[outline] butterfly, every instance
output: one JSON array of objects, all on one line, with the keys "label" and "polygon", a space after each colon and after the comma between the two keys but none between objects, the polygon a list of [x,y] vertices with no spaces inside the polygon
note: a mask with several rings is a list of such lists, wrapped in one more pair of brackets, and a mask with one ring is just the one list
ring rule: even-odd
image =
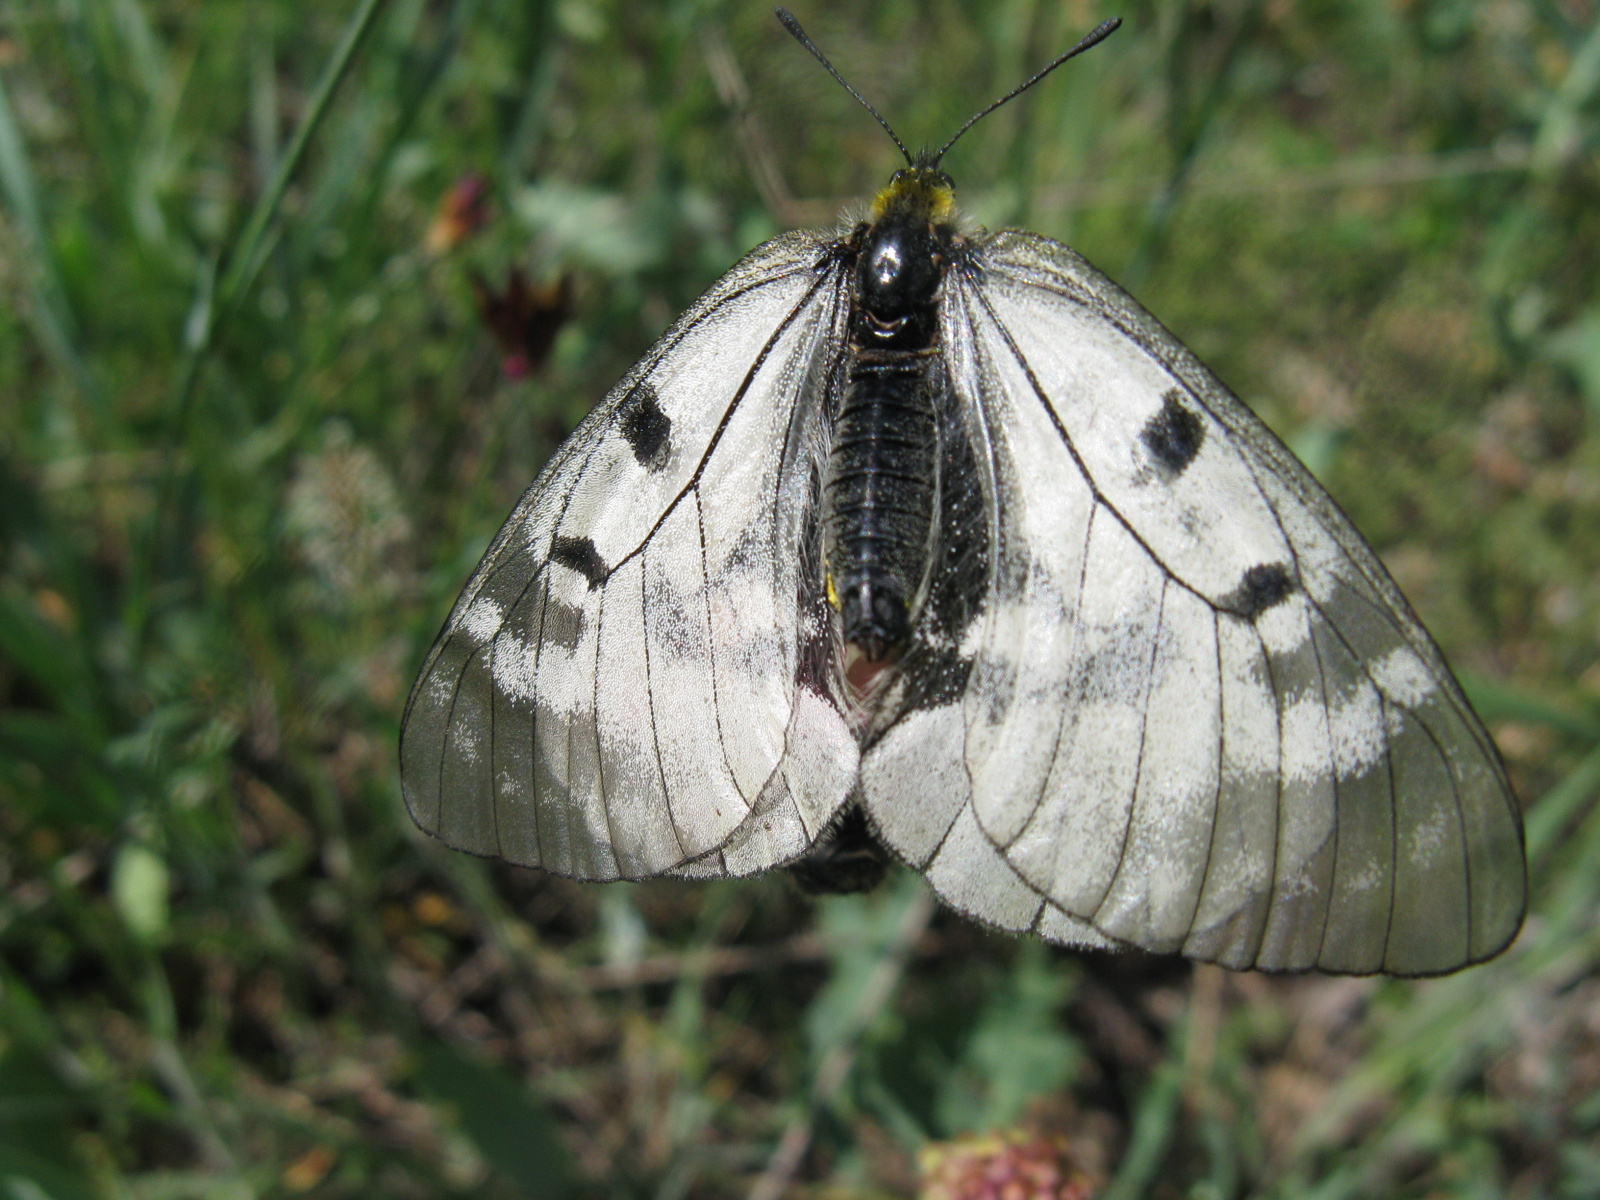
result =
[{"label": "butterfly", "polygon": [[1520,811],[1492,742],[1431,639],[1354,527],[1282,443],[1152,316],[1067,246],[1030,232],[964,230],[942,156],[975,122],[1117,28],[1111,20],[965,125],[941,150],[913,155],[781,8],[782,23],[882,125],[907,159],[861,221],[842,233],[793,231],[754,249],[684,313],[554,454],[492,543],[431,648],[407,704],[401,740],[402,793],[415,823],[450,846],[583,880],[737,877],[785,865],[815,889],[869,888],[893,858],[920,872],[945,904],[987,925],[1073,946],[1174,952],[1236,968],[1420,975],[1450,971],[1498,954],[1521,926],[1526,887]]}]

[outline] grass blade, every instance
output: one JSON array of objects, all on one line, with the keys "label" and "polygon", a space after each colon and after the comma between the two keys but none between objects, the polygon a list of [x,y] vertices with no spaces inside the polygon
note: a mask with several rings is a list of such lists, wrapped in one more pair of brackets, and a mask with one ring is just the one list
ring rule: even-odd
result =
[{"label": "grass blade", "polygon": [[189,417],[206,357],[216,337],[254,281],[266,256],[275,220],[288,189],[355,58],[387,4],[387,0],[362,0],[324,69],[306,111],[269,182],[229,251],[221,259],[220,281],[215,263],[204,266],[184,333],[185,353],[177,371],[176,398],[168,429],[160,480],[148,530],[135,560],[126,626],[138,636],[148,614],[147,585],[154,569],[153,559],[176,494],[178,452],[186,440]]},{"label": "grass blade", "polygon": [[334,51],[312,95],[308,108],[292,137],[267,188],[263,191],[229,254],[217,293],[216,320],[223,320],[250,287],[264,262],[270,231],[291,182],[304,159],[312,139],[328,113],[334,97],[387,4],[387,0],[362,0]]},{"label": "grass blade", "polygon": [[1539,697],[1527,694],[1490,679],[1463,672],[1461,681],[1471,703],[1485,720],[1491,722],[1504,720],[1528,722],[1546,726],[1560,733],[1587,743],[1600,741],[1600,723],[1585,715],[1573,713],[1553,705]]},{"label": "grass blade", "polygon": [[37,328],[47,351],[99,414],[104,413],[104,397],[94,383],[80,348],[80,331],[65,290],[43,218],[36,183],[23,138],[18,127],[3,76],[0,76],[0,185],[27,257]]},{"label": "grass blade", "polygon": [[1587,755],[1558,783],[1544,794],[1525,819],[1526,846],[1529,863],[1538,864],[1553,849],[1558,836],[1576,814],[1600,789],[1600,746]]},{"label": "grass blade", "polygon": [[418,1049],[418,1073],[425,1089],[454,1106],[463,1129],[487,1162],[531,1200],[559,1200],[573,1192],[571,1169],[554,1124],[545,1108],[522,1083],[502,1071],[473,1059],[442,1042],[431,1042]]}]

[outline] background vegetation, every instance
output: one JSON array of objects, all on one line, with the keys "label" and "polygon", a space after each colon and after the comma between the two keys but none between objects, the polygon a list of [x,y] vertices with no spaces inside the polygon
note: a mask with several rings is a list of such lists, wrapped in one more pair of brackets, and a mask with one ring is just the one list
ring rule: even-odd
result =
[{"label": "background vegetation", "polygon": [[[410,828],[395,783],[396,722],[413,671],[471,565],[545,455],[665,324],[744,250],[790,223],[822,223],[886,178],[893,147],[757,4],[709,0],[7,0],[0,15],[0,1197],[688,1196],[912,1194],[918,1148],[965,1133],[1014,1126],[1059,1135],[1113,1197],[1600,1196],[1600,588],[1600,6],[1592,0],[883,0],[795,0],[813,35],[912,142],[935,139],[1113,11],[1126,29],[967,138],[948,162],[973,219],[1061,235],[1125,283],[1293,443],[1372,539],[1472,687],[1529,806],[1535,904],[1523,939],[1495,964],[1430,984],[1230,975],[1158,958],[1080,956],[988,935],[931,908],[911,879],[869,898],[809,905],[779,878],[720,885],[579,886],[442,852]],[[570,276],[573,307],[545,362],[486,323],[474,271],[497,290],[515,265],[537,286]],[[446,199],[470,176],[485,182],[481,230],[472,211]]]}]

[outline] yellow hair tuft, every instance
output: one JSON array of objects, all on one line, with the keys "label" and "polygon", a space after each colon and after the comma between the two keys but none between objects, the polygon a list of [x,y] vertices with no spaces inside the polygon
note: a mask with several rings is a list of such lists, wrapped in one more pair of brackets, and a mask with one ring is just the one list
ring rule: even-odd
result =
[{"label": "yellow hair tuft", "polygon": [[893,210],[923,217],[933,224],[946,224],[952,219],[954,212],[954,191],[946,183],[930,177],[931,174],[913,168],[897,173],[888,186],[878,192],[873,199],[870,213],[872,221],[876,222]]}]

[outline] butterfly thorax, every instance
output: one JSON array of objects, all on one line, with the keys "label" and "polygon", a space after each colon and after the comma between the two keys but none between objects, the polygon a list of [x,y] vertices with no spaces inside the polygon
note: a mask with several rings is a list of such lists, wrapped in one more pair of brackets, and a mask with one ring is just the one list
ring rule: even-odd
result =
[{"label": "butterfly thorax", "polygon": [[933,383],[939,350],[938,295],[955,242],[949,178],[935,168],[901,170],[873,203],[872,219],[858,226],[849,242],[854,258],[845,386],[835,413],[824,498],[825,561],[829,599],[837,611],[842,641],[872,664],[894,658],[907,642],[928,576],[938,495],[939,433]]}]

